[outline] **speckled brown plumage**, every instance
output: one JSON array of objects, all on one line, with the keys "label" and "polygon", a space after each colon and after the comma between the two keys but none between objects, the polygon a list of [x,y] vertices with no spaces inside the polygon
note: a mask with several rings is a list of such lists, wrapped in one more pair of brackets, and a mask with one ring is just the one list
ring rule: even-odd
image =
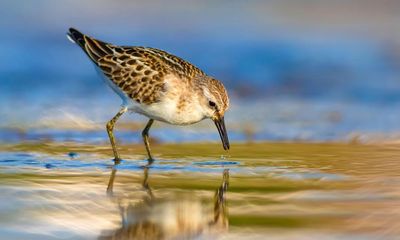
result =
[{"label": "speckled brown plumage", "polygon": [[82,41],[78,42],[95,64],[98,65],[103,72],[108,78],[128,95],[132,99],[139,103],[150,104],[159,101],[161,95],[165,89],[164,76],[171,74],[175,75],[183,81],[190,81],[196,76],[205,75],[203,71],[182,59],[159,49],[143,47],[122,47],[100,41],[84,35]]}]

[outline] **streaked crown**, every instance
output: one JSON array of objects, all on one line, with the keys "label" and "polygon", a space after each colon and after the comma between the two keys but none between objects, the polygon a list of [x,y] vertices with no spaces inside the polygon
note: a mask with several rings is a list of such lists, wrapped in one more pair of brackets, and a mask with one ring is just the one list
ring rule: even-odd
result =
[{"label": "streaked crown", "polygon": [[223,117],[226,111],[229,107],[229,99],[228,94],[223,84],[219,81],[213,78],[208,76],[204,76],[199,83],[202,93],[205,97],[204,104],[207,108],[211,110],[209,117],[213,118],[216,117]]},{"label": "streaked crown", "polygon": [[223,84],[219,81],[213,78],[210,78],[209,88],[210,92],[214,97],[214,98],[216,105],[217,108],[221,115],[223,116],[225,112],[229,107],[229,99],[228,94]]}]

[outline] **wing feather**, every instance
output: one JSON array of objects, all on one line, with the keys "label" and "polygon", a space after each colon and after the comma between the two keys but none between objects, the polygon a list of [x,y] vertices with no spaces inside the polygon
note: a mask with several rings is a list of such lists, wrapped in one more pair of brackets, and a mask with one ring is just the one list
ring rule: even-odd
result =
[{"label": "wing feather", "polygon": [[71,28],[69,30],[68,37],[80,46],[89,57],[102,71],[107,77],[132,99],[140,103],[149,104],[158,102],[166,90],[164,79],[166,75],[172,74],[183,81],[189,81],[198,75],[205,75],[202,71],[188,62],[178,57],[161,50],[153,48],[137,47],[123,47],[117,46],[95,39],[84,34],[75,29]]}]

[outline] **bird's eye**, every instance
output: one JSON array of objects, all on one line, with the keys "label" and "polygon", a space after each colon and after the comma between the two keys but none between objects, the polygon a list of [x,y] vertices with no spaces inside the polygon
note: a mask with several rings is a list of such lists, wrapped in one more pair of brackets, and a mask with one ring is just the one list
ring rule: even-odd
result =
[{"label": "bird's eye", "polygon": [[209,106],[214,107],[216,106],[215,102],[211,101],[209,101]]}]

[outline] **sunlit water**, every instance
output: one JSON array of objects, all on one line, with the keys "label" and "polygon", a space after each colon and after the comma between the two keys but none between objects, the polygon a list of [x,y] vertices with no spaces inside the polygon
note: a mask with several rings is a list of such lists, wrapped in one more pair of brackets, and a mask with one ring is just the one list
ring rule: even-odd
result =
[{"label": "sunlit water", "polygon": [[221,156],[220,146],[211,144],[175,145],[156,145],[153,149],[157,160],[151,167],[145,167],[144,150],[141,146],[121,146],[121,155],[126,158],[117,166],[110,160],[111,152],[108,146],[93,145],[58,144],[32,144],[4,145],[0,147],[0,239],[324,239],[398,239],[400,232],[400,180],[399,169],[400,149],[395,146],[330,144],[233,144],[232,149],[227,155]]}]

